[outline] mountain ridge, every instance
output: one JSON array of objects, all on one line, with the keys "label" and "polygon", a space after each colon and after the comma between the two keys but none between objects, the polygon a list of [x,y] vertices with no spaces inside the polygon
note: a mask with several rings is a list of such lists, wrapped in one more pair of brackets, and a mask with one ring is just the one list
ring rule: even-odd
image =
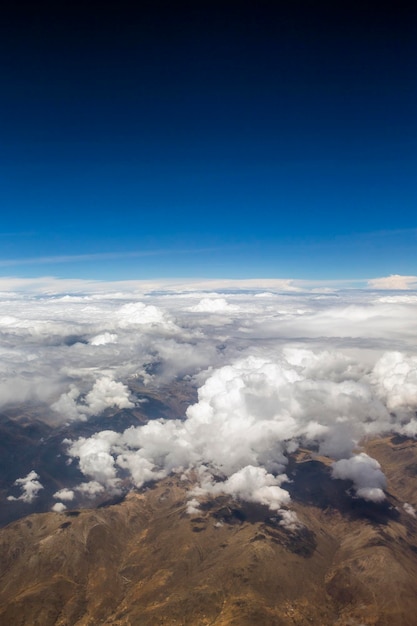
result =
[{"label": "mountain ridge", "polygon": [[[176,626],[253,626],[319,625],[414,626],[417,607],[417,519],[403,508],[404,499],[409,500],[417,485],[417,475],[410,475],[410,467],[417,466],[417,441],[391,437],[367,442],[366,449],[379,460],[388,478],[386,503],[365,502],[349,495],[349,481],[329,480],[329,460],[300,451],[289,468],[292,507],[301,523],[296,529],[282,526],[280,518],[264,506],[235,500],[223,495],[204,499],[197,514],[188,515],[186,508],[191,484],[173,475],[138,492],[130,492],[122,502],[99,508],[35,514],[12,523],[0,530],[0,622],[17,626],[169,625]],[[336,503],[335,492],[342,494]]]}]

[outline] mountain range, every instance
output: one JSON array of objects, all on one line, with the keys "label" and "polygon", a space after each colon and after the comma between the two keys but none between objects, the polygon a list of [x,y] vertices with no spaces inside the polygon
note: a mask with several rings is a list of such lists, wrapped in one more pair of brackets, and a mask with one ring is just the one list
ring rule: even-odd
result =
[{"label": "mountain range", "polygon": [[288,471],[291,509],[296,512],[299,524],[287,526],[266,506],[240,501],[227,495],[205,496],[198,513],[187,513],[187,496],[194,479],[174,474],[139,490],[130,491],[121,501],[92,508],[80,508],[28,515],[0,529],[0,624],[17,626],[134,626],[255,626],[325,625],[350,626],[414,626],[417,612],[417,519],[411,504],[417,488],[417,441],[403,437],[393,436],[366,441],[363,448],[380,463],[387,478],[386,501],[370,502],[354,496],[351,482],[331,478],[331,459],[302,448],[291,456]]}]

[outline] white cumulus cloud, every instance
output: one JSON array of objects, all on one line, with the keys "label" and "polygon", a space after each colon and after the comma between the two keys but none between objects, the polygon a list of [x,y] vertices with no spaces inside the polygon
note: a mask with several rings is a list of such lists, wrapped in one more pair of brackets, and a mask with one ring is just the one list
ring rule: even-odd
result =
[{"label": "white cumulus cloud", "polygon": [[376,460],[364,453],[360,453],[348,459],[342,459],[336,462],[332,466],[332,473],[334,478],[339,479],[348,479],[352,481],[357,495],[363,499],[375,502],[382,502],[385,498],[384,488],[386,487],[386,478],[381,470],[381,466]]},{"label": "white cumulus cloud", "polygon": [[8,496],[8,501],[22,501],[26,503],[31,503],[38,495],[39,491],[43,489],[43,485],[39,481],[39,475],[33,470],[24,477],[17,479],[13,484],[21,488],[21,495],[17,497],[13,496]]},{"label": "white cumulus cloud", "polygon": [[134,408],[134,404],[130,399],[130,392],[126,385],[120,382],[114,381],[110,376],[104,376],[95,381],[94,385],[82,400],[80,400],[80,392],[75,385],[72,385],[69,391],[61,395],[59,399],[52,405],[52,409],[69,420],[80,419],[87,419],[88,416],[101,414],[106,409],[112,407],[117,407],[120,409]]},{"label": "white cumulus cloud", "polygon": [[63,488],[53,494],[53,498],[60,500],[70,501],[74,500],[75,495],[74,491],[66,488]]},{"label": "white cumulus cloud", "polygon": [[202,298],[198,304],[191,306],[189,310],[193,312],[202,313],[226,313],[239,311],[239,307],[235,305],[229,304],[225,298]]},{"label": "white cumulus cloud", "polygon": [[405,512],[413,517],[416,517],[416,511],[414,507],[410,504],[408,503],[404,503],[403,506]]},{"label": "white cumulus cloud", "polygon": [[51,508],[52,511],[60,513],[61,512],[65,511],[67,508],[65,504],[61,502],[56,502]]}]

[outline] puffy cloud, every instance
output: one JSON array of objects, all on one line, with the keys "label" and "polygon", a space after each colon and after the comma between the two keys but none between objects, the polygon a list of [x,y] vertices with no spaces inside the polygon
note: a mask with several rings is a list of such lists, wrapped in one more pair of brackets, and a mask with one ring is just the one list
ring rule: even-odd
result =
[{"label": "puffy cloud", "polygon": [[364,453],[360,453],[348,459],[342,459],[332,464],[332,474],[335,479],[350,479],[353,483],[357,496],[366,500],[377,502],[381,502],[386,498],[383,490],[386,486],[386,480],[380,465],[376,460]]},{"label": "puffy cloud", "polygon": [[271,510],[276,511],[280,510],[284,505],[288,505],[290,501],[290,497],[288,492],[279,486],[288,479],[285,475],[275,476],[267,472],[264,468],[248,465],[233,474],[223,482],[204,484],[200,492],[206,492],[214,494],[225,493],[241,499],[248,502],[255,502],[268,506]]},{"label": "puffy cloud", "polygon": [[[402,417],[407,418],[417,407],[417,356],[412,356],[397,352],[390,352],[383,355],[377,362],[373,370],[371,377],[376,386],[380,397],[382,397],[388,409],[397,413]],[[416,435],[417,431],[415,420],[407,421],[404,425],[404,434]]]},{"label": "puffy cloud", "polygon": [[39,475],[33,470],[24,477],[19,479],[14,482],[14,485],[21,487],[21,494],[19,497],[9,496],[6,498],[10,501],[22,501],[26,503],[31,503],[38,495],[39,491],[43,489],[43,485],[39,481]]},{"label": "puffy cloud", "polygon": [[53,498],[60,500],[70,501],[74,500],[75,495],[74,491],[66,488],[63,488],[53,494]]},{"label": "puffy cloud", "polygon": [[69,420],[80,419],[87,419],[88,416],[101,414],[106,409],[110,407],[127,408],[134,408],[134,403],[129,399],[130,395],[129,389],[123,383],[114,381],[110,376],[104,376],[95,382],[93,386],[86,395],[82,402],[78,402],[80,396],[80,392],[73,384],[67,393],[61,395],[59,399],[52,405],[52,409]]},{"label": "puffy cloud", "polygon": [[[244,464],[251,464],[260,459],[265,467],[276,471],[285,466],[286,460],[284,454],[288,442],[302,441],[317,442],[322,452],[333,456],[340,457],[350,453],[357,443],[371,429],[375,419],[385,424],[389,417],[386,409],[362,380],[352,380],[355,371],[350,360],[341,355],[334,354],[332,359],[336,380],[322,379],[326,357],[304,350],[288,349],[274,360],[250,357],[215,371],[199,390],[199,402],[187,410],[188,428],[201,428],[207,423],[211,430],[204,438],[204,445],[210,457],[217,457],[217,462],[228,471],[234,471]],[[356,376],[362,372],[358,368]]]},{"label": "puffy cloud", "polygon": [[[87,476],[97,483],[101,484],[105,484],[107,488],[117,491],[119,481],[116,476],[116,470],[113,457],[110,453],[112,445],[116,444],[119,438],[118,434],[112,431],[102,431],[89,438],[80,438],[76,442],[64,441],[70,445],[68,452],[71,456],[79,458],[79,462],[80,468],[84,475]],[[87,493],[90,488],[86,488]]]},{"label": "puffy cloud", "polygon": [[77,399],[80,397],[80,392],[75,385],[71,385],[69,391],[61,395],[57,401],[51,405],[52,410],[69,420],[86,419],[86,413],[81,410],[77,403]]},{"label": "puffy cloud", "polygon": [[[223,481],[215,481],[209,471],[205,468],[200,473],[200,485],[196,487],[189,494],[193,496],[200,496],[224,494],[228,494],[235,498],[248,502],[258,503],[266,506],[272,511],[278,512],[281,518],[280,524],[290,530],[297,528],[300,524],[296,514],[283,508],[290,504],[290,494],[279,485],[289,480],[286,475],[275,476],[266,472],[265,468],[248,465],[233,474]],[[199,500],[194,497],[187,504],[187,510],[189,514],[199,513]]]},{"label": "puffy cloud", "polygon": [[131,477],[133,484],[139,487],[143,485],[146,481],[154,480],[165,477],[167,475],[167,471],[163,467],[158,470],[157,465],[151,460],[140,455],[132,451],[127,450],[117,456],[117,465],[122,468],[128,471]]},{"label": "puffy cloud", "polygon": [[92,415],[100,414],[103,410],[109,407],[115,406],[121,409],[124,408],[132,408],[135,404],[129,400],[130,393],[127,387],[123,383],[114,381],[109,376],[105,376],[96,381],[93,387],[88,393],[85,398],[85,402],[88,407],[88,413]]},{"label": "puffy cloud", "polygon": [[390,275],[390,276],[378,278],[370,279],[368,282],[369,287],[375,289],[400,290],[404,290],[413,289],[417,288],[417,276]]},{"label": "puffy cloud", "polygon": [[65,504],[61,502],[56,502],[51,508],[52,511],[60,513],[66,510],[67,508]]},{"label": "puffy cloud", "polygon": [[225,298],[203,298],[197,305],[191,306],[189,310],[193,312],[202,313],[223,313],[236,312],[240,310],[238,306],[229,304]]},{"label": "puffy cloud", "polygon": [[76,486],[76,491],[82,495],[88,498],[94,498],[105,491],[105,487],[100,483],[96,481],[89,481],[80,484]]},{"label": "puffy cloud", "polygon": [[189,515],[193,515],[201,513],[200,512],[200,507],[199,509],[200,504],[198,500],[195,498],[191,498],[193,499],[188,500],[186,507],[186,511]]},{"label": "puffy cloud", "polygon": [[283,509],[279,511],[281,518],[280,525],[288,529],[293,531],[300,527],[301,525],[295,512],[290,510]]},{"label": "puffy cloud", "polygon": [[166,314],[160,309],[153,305],[146,305],[141,302],[134,302],[123,305],[120,309],[115,312],[115,317],[117,324],[120,328],[128,328],[133,326],[150,325],[157,325],[170,331],[175,330],[175,326]]},{"label": "puffy cloud", "polygon": [[414,507],[410,504],[408,503],[404,503],[403,506],[405,512],[413,517],[416,517],[416,511]]}]

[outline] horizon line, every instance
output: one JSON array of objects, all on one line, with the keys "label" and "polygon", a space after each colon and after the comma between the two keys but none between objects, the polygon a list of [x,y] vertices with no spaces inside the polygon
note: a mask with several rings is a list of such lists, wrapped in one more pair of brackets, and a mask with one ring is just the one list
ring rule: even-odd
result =
[{"label": "horizon line", "polygon": [[17,291],[34,291],[44,293],[52,292],[56,293],[58,288],[71,291],[83,291],[88,289],[97,292],[105,290],[124,289],[150,292],[161,291],[184,291],[249,290],[264,291],[269,289],[274,291],[299,293],[305,291],[316,292],[326,292],[344,290],[409,291],[417,290],[417,276],[392,274],[388,276],[356,278],[326,279],[277,278],[238,278],[202,277],[150,278],[126,279],[122,278],[109,280],[93,278],[66,278],[48,275],[33,277],[11,276],[0,276],[0,291],[4,292]]}]

